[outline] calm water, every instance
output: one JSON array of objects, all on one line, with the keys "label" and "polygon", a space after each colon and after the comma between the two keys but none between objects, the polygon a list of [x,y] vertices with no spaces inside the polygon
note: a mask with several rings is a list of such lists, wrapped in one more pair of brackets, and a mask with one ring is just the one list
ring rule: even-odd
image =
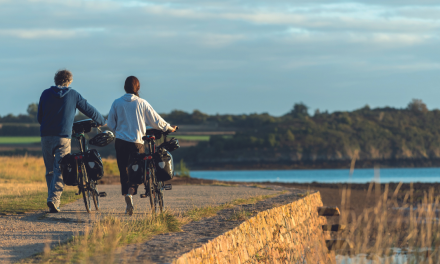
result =
[{"label": "calm water", "polygon": [[350,178],[350,173],[349,169],[332,169],[310,170],[281,170],[237,171],[191,171],[191,177],[197,178],[217,180],[228,181],[255,182],[262,182],[266,181],[275,182],[289,182],[308,183],[313,181],[331,183],[344,183],[348,182],[355,183],[367,183],[376,180],[382,183],[397,182],[401,181],[405,183],[414,182],[440,182],[440,168],[387,168],[378,170],[372,169],[355,169],[353,174]]}]

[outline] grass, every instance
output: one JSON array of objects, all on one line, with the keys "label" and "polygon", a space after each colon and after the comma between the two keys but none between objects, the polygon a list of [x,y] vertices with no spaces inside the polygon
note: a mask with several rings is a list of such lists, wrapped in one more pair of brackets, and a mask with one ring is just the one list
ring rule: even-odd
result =
[{"label": "grass", "polygon": [[37,143],[41,142],[41,137],[37,136],[23,137],[19,137],[0,137],[0,144],[26,144]]},{"label": "grass", "polygon": [[264,195],[256,196],[248,198],[242,198],[233,200],[233,201],[216,206],[211,205],[203,207],[197,207],[190,210],[183,215],[188,218],[192,221],[198,221],[203,218],[215,216],[219,211],[227,208],[231,208],[236,205],[249,204],[254,204],[260,201],[268,199],[285,193],[285,191],[270,195]]},{"label": "grass", "polygon": [[[45,191],[33,191],[29,193],[20,189],[21,185],[18,185],[16,194],[0,195],[1,200],[0,209],[0,214],[18,214],[27,212],[43,210],[47,209],[46,201],[47,197],[47,187],[44,185]],[[75,194],[76,187],[70,187],[66,188],[61,197],[61,205],[80,199]]]},{"label": "grass", "polygon": [[335,253],[353,258],[350,262],[345,263],[429,263],[440,263],[440,220],[438,216],[440,208],[440,197],[434,195],[433,187],[416,206],[411,202],[415,191],[411,188],[406,194],[403,201],[396,199],[401,185],[400,183],[395,190],[390,190],[387,184],[382,192],[379,184],[371,183],[365,198],[374,197],[376,204],[373,208],[366,208],[361,215],[355,215],[350,209],[350,198],[351,192],[349,188],[342,188],[342,205],[339,223],[347,225],[347,229],[338,235],[338,237],[348,239],[354,245],[354,249],[341,249]]},{"label": "grass", "polygon": [[[176,135],[175,137],[180,140],[197,141],[209,141],[211,136],[207,135]],[[230,135],[224,135],[221,137],[226,138],[231,138],[234,136]]]},{"label": "grass", "polygon": [[[41,183],[45,183],[45,175],[46,171],[42,157],[24,156],[17,156],[13,157],[0,157],[0,195],[2,192],[2,184],[9,183],[19,183],[28,184]],[[115,159],[103,159],[104,169],[106,175],[119,175],[119,172],[116,161]]]},{"label": "grass", "polygon": [[253,214],[252,212],[245,210],[241,209],[241,210],[234,212],[231,217],[226,220],[230,221],[243,221],[249,219]]},{"label": "grass", "polygon": [[23,157],[0,157],[0,190],[2,189],[1,184],[6,183],[45,183],[45,174],[46,170],[44,165],[43,158],[41,157],[21,156]]},{"label": "grass", "polygon": [[[46,209],[47,189],[45,177],[46,171],[42,157],[23,156],[21,157],[0,157],[0,197],[1,201],[0,208],[0,214],[13,214],[41,210]],[[66,186],[65,192],[63,192],[61,203],[65,204],[80,198],[74,194],[78,188]],[[110,173],[118,174],[118,170],[115,159],[104,159],[104,166],[107,176]]]},{"label": "grass", "polygon": [[208,141],[210,140],[210,136],[208,135],[177,135],[176,138],[180,140],[197,141]]}]

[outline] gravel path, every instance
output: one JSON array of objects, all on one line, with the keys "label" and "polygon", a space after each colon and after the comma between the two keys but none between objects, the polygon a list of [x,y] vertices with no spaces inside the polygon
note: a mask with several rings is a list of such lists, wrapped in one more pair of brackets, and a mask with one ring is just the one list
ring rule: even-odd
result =
[{"label": "gravel path", "polygon": [[[100,185],[98,190],[107,192],[107,197],[100,199],[100,204],[101,210],[97,213],[87,214],[84,207],[82,199],[61,207],[62,212],[57,214],[48,214],[44,212],[23,215],[11,216],[0,216],[0,263],[10,263],[43,251],[45,245],[53,246],[68,239],[74,235],[80,233],[95,222],[105,215],[111,214],[119,216],[123,218],[129,217],[124,214],[126,204],[121,194],[119,185]],[[173,190],[164,192],[165,207],[169,208],[174,211],[178,211],[183,212],[194,207],[198,207],[206,205],[216,205],[231,201],[240,198],[247,198],[252,196],[273,194],[279,191],[248,187],[244,186],[236,187],[213,186],[181,185],[179,186],[173,186]],[[135,214],[141,214],[150,213],[149,198],[141,199],[138,194],[134,198]]]}]

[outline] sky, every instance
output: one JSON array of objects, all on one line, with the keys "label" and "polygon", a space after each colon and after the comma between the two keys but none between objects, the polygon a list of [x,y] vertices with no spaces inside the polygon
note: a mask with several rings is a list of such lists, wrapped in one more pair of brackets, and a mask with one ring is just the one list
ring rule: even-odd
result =
[{"label": "sky", "polygon": [[0,0],[0,115],[25,113],[28,104],[38,101],[42,91],[52,86],[55,71],[65,68],[73,72],[73,87],[102,113],[107,114],[113,101],[124,94],[123,85],[126,77],[133,75],[139,78],[141,85],[140,96],[145,99],[160,113],[167,113],[175,109],[191,112],[195,109],[210,114],[268,113],[274,115],[282,115],[290,111],[294,103],[303,102],[313,111],[350,111],[364,106],[404,108],[413,98],[422,99],[430,109],[440,108],[440,1],[418,0],[360,0],[356,1],[316,0],[225,0],[219,1],[203,0],[139,1],[121,0]]}]

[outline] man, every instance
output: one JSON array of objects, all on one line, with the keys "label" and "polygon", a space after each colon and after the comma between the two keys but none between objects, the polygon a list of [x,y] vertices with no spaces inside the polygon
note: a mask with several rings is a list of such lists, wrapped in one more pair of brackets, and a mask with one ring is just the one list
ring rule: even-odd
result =
[{"label": "man", "polygon": [[44,90],[40,98],[38,110],[38,121],[40,124],[40,131],[43,157],[46,169],[46,179],[48,190],[47,206],[49,207],[51,213],[55,213],[59,212],[60,200],[61,195],[64,188],[64,184],[59,163],[60,159],[71,152],[71,137],[74,118],[77,109],[92,119],[100,126],[105,124],[105,118],[92,106],[75,90],[69,87],[73,80],[71,71],[65,70],[60,70],[55,75],[54,80],[56,85]]}]

